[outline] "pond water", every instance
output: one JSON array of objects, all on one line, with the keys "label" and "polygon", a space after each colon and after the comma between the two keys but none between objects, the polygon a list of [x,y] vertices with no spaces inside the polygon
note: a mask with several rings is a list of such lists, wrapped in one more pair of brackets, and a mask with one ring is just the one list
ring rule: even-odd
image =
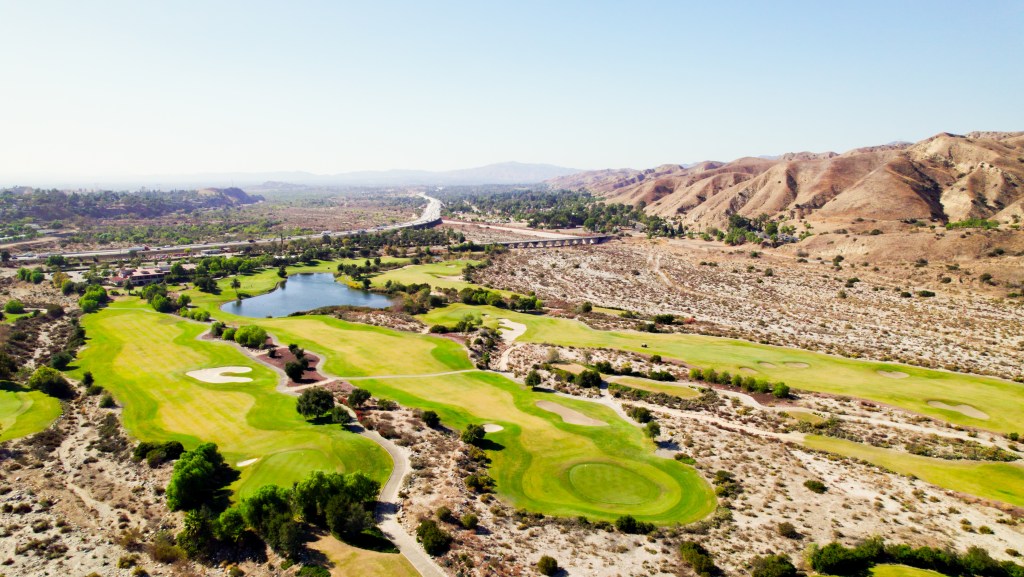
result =
[{"label": "pond water", "polygon": [[309,310],[327,306],[348,305],[381,309],[391,306],[392,300],[387,296],[351,288],[336,281],[331,273],[313,273],[292,275],[280,286],[271,292],[239,301],[234,301],[224,304],[221,308],[224,312],[253,318],[282,317],[296,312]]}]

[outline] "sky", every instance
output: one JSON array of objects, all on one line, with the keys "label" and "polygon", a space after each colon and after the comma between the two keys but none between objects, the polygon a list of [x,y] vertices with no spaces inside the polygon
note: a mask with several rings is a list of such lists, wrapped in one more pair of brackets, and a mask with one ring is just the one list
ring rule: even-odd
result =
[{"label": "sky", "polygon": [[835,150],[977,130],[1024,130],[1024,2],[763,2],[443,1],[177,1],[173,2],[0,0],[0,186],[61,177],[224,172],[307,171],[321,174],[394,168],[444,170],[508,161],[547,163],[582,169],[651,166],[807,150]]}]

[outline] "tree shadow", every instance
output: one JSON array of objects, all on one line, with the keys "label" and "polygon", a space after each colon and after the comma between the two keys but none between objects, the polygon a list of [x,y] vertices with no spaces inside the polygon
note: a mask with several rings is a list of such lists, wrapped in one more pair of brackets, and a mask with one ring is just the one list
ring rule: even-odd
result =
[{"label": "tree shadow", "polygon": [[678,451],[681,449],[680,445],[674,440],[666,440],[662,441],[659,441],[656,443],[659,449]]},{"label": "tree shadow", "polygon": [[474,443],[477,447],[483,450],[488,451],[500,451],[506,448],[505,446],[490,439],[484,438]]}]

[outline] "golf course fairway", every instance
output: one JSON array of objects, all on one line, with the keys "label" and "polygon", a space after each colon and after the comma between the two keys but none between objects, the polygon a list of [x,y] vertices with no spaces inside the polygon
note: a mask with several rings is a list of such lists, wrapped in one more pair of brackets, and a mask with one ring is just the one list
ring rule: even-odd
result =
[{"label": "golf course fairway", "polygon": [[38,391],[21,390],[4,382],[0,386],[0,442],[19,438],[42,431],[48,427],[61,414],[61,405],[59,400]]},{"label": "golf course fairway", "polygon": [[[690,466],[653,455],[653,444],[642,436],[640,429],[599,404],[531,391],[499,374],[473,370],[464,349],[448,339],[346,322],[327,317],[289,317],[256,321],[283,342],[294,342],[325,358],[324,370],[332,375],[358,378],[352,384],[410,407],[436,410],[445,426],[463,430],[468,424],[493,423],[503,426],[503,430],[487,434],[485,443],[497,492],[517,506],[546,514],[610,519],[629,514],[646,521],[659,523],[690,522],[704,517],[714,509],[716,501],[710,488]],[[559,415],[536,406],[542,400],[554,402],[601,422],[604,426],[569,425]]]},{"label": "golf course fairway", "polygon": [[[197,338],[210,326],[154,311],[138,299],[125,299],[81,320],[88,334],[88,344],[75,363],[75,377],[87,370],[93,373],[96,383],[110,391],[123,409],[123,424],[133,436],[146,441],[179,440],[189,449],[203,442],[216,442],[229,464],[256,460],[240,468],[241,478],[232,486],[238,499],[266,484],[290,485],[316,469],[350,472],[359,471],[383,483],[392,469],[390,458],[381,447],[336,425],[312,425],[295,412],[296,398],[275,391],[279,376],[267,366],[253,360],[228,343]],[[186,376],[189,371],[229,366],[249,367],[253,370],[245,374],[252,382],[211,384]]]},{"label": "golf course fairway", "polygon": [[[526,325],[527,331],[517,341],[567,346],[616,349],[677,359],[693,366],[737,373],[742,367],[754,371],[751,375],[773,381],[782,381],[794,388],[817,392],[846,395],[892,405],[952,423],[1004,433],[1022,431],[1020,415],[1024,413],[1024,384],[988,377],[928,369],[906,365],[858,360],[789,348],[757,344],[739,340],[699,335],[595,330],[576,320],[521,313],[488,306],[453,304],[419,316],[424,323],[452,326],[467,315],[489,315],[492,320],[503,318]],[[981,418],[941,407],[967,405],[983,413],[988,418]]]},{"label": "golf course fairway", "polygon": [[983,461],[950,460],[921,456],[872,446],[843,439],[813,435],[807,435],[803,443],[809,448],[824,451],[862,460],[900,474],[911,475],[936,486],[951,490],[1013,505],[1024,508],[1024,467],[1019,463],[1010,463]]}]

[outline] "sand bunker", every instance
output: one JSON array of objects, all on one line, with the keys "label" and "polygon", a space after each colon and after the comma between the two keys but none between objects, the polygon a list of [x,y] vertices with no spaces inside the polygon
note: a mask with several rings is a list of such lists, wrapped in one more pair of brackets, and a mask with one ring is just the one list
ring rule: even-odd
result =
[{"label": "sand bunker", "polygon": [[213,384],[232,383],[241,383],[252,382],[252,379],[247,377],[227,376],[226,373],[238,374],[239,373],[247,373],[252,371],[252,367],[234,366],[227,366],[218,368],[204,369],[187,372],[187,376],[191,377],[200,381]]},{"label": "sand bunker", "polygon": [[503,430],[503,426],[491,423],[483,424],[483,428],[486,433],[493,433],[498,432]]},{"label": "sand bunker", "polygon": [[538,401],[535,405],[542,409],[557,414],[562,417],[563,421],[569,424],[588,426],[607,426],[607,423],[587,416],[575,410],[551,401]]},{"label": "sand bunker", "polygon": [[972,418],[986,420],[990,417],[985,413],[974,407],[966,404],[950,405],[940,401],[928,401],[928,405],[935,408],[957,412]]},{"label": "sand bunker", "polygon": [[778,367],[774,364],[769,362],[765,362],[764,361],[757,363],[761,366],[767,368],[776,368]]},{"label": "sand bunker", "polygon": [[236,464],[237,467],[245,467],[254,463],[260,459],[256,458],[253,458],[247,460],[241,461],[237,463]]},{"label": "sand bunker", "polygon": [[756,373],[759,372],[755,369],[748,367],[740,367],[739,371],[746,373]]},{"label": "sand bunker", "polygon": [[893,371],[877,370],[877,373],[888,378],[897,379],[907,378],[909,375],[906,373],[898,371]]},{"label": "sand bunker", "polygon": [[784,363],[787,367],[794,368],[807,368],[811,366],[808,363],[800,362],[786,362]]},{"label": "sand bunker", "polygon": [[527,325],[506,319],[500,319],[499,325],[503,330],[499,333],[504,342],[510,343],[515,341],[527,331]]}]

